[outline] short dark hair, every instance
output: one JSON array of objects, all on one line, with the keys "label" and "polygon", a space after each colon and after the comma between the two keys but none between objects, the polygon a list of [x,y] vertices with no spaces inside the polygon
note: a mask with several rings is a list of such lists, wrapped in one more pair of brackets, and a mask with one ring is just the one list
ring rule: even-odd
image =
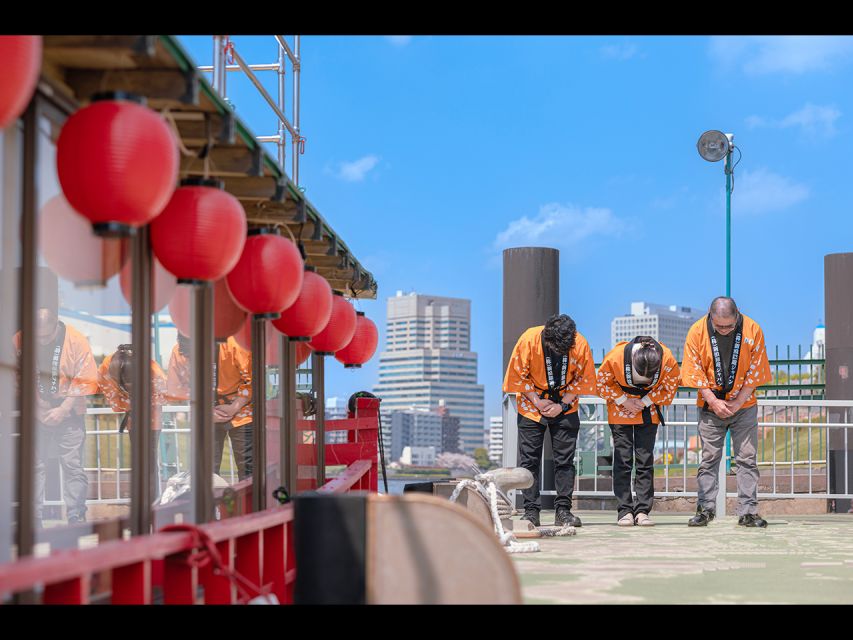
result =
[{"label": "short dark hair", "polygon": [[570,316],[563,314],[554,314],[549,318],[544,327],[542,338],[546,346],[559,353],[568,353],[574,345],[577,331],[575,322]]},{"label": "short dark hair", "polygon": [[132,344],[120,344],[110,360],[108,374],[123,392],[130,393],[132,384],[132,371],[133,353]]},{"label": "short dark hair", "polygon": [[640,376],[649,378],[654,376],[660,368],[662,361],[661,355],[653,338],[649,336],[639,336],[637,337],[639,347],[632,352],[633,365]]},{"label": "short dark hair", "polygon": [[738,308],[734,299],[726,296],[717,296],[711,303],[709,310],[710,315],[714,316],[731,317],[736,317],[739,313]]}]

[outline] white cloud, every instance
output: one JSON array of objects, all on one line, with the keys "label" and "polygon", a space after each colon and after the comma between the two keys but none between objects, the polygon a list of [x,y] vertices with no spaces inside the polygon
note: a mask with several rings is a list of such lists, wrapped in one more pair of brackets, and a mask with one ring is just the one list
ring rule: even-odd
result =
[{"label": "white cloud", "polygon": [[719,36],[711,38],[709,49],[711,57],[724,66],[729,67],[737,65],[748,75],[758,75],[774,73],[800,74],[815,71],[828,71],[853,59],[853,37],[847,36]]},{"label": "white cloud", "polygon": [[401,35],[403,36],[397,35],[399,36],[385,36],[393,45],[398,46],[404,46],[409,44],[412,40],[413,36]]},{"label": "white cloud", "polygon": [[498,234],[493,244],[494,249],[499,250],[510,247],[527,246],[574,247],[592,236],[620,236],[631,227],[628,222],[615,216],[610,209],[589,207],[581,208],[570,204],[550,203],[542,206],[536,216],[530,218],[526,215],[509,223],[506,229]]},{"label": "white cloud", "polygon": [[732,196],[732,211],[736,214],[760,214],[784,210],[805,200],[809,197],[809,189],[806,185],[798,183],[791,179],[774,173],[766,168],[760,168],[753,171],[736,172],[735,189]]},{"label": "white cloud", "polygon": [[363,181],[366,176],[378,163],[380,158],[374,155],[368,155],[352,162],[345,162],[341,163],[338,173],[338,177],[349,182],[358,182]]},{"label": "white cloud", "polygon": [[627,60],[635,56],[638,51],[637,45],[630,43],[619,43],[617,44],[607,45],[600,48],[601,55],[606,59]]},{"label": "white cloud", "polygon": [[746,119],[746,124],[750,129],[764,126],[778,128],[800,127],[803,132],[810,136],[816,136],[831,137],[837,134],[835,122],[842,115],[841,111],[832,105],[823,106],[807,103],[804,107],[779,120],[775,120],[753,115]]}]

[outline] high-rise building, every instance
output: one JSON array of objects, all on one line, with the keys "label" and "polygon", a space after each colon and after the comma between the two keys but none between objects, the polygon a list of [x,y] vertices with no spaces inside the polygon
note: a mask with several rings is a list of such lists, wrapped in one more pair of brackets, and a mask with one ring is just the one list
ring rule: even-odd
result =
[{"label": "high-rise building", "polygon": [[400,459],[406,447],[419,448],[432,448],[435,455],[445,452],[458,452],[457,447],[447,448],[458,441],[458,418],[449,415],[445,412],[429,410],[424,408],[413,408],[406,410],[391,412],[391,427],[390,460],[395,461]]},{"label": "high-rise building", "polygon": [[611,349],[620,341],[630,340],[639,335],[648,335],[668,346],[679,361],[689,329],[699,318],[705,315],[705,311],[692,308],[674,305],[660,305],[640,301],[631,303],[631,315],[619,316],[612,319],[611,326]]},{"label": "high-rise building", "polygon": [[386,341],[385,348],[380,355],[378,383],[373,392],[382,399],[382,414],[389,417],[396,410],[405,410],[415,407],[428,409],[439,405],[442,399],[451,415],[459,418],[459,447],[463,453],[473,454],[474,449],[482,447],[484,438],[484,386],[477,383],[477,354],[470,350],[470,300],[451,298],[398,291],[396,296],[388,299]]},{"label": "high-rise building", "polygon": [[488,448],[488,456],[491,461],[499,465],[502,464],[503,456],[503,416],[492,416],[490,419],[490,424]]},{"label": "high-rise building", "polygon": [[[348,415],[347,399],[336,397],[326,398],[325,417],[326,420],[346,419]],[[330,444],[335,444],[346,443],[348,440],[348,431],[331,431],[326,433],[325,443]]]}]

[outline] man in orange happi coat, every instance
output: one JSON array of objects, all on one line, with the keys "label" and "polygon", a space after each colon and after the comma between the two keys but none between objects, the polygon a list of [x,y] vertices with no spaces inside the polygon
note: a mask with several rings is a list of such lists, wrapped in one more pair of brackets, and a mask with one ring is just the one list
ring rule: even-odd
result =
[{"label": "man in orange happi coat", "polygon": [[738,507],[739,525],[750,527],[766,527],[767,522],[758,515],[757,489],[759,474],[756,458],[757,428],[757,403],[753,392],[757,387],[770,381],[771,374],[762,330],[756,322],[739,312],[735,301],[729,297],[717,297],[711,304],[708,315],[691,326],[686,339],[682,367],[682,385],[697,388],[697,404],[700,408],[698,428],[703,447],[702,458],[697,474],[698,494],[697,514],[688,522],[689,526],[706,526],[715,516],[715,507],[718,490],[718,471],[725,443],[726,432],[730,430],[737,467]]},{"label": "man in orange happi coat", "polygon": [[553,315],[544,326],[532,327],[523,333],[515,346],[509,361],[503,386],[504,393],[516,393],[519,452],[519,465],[532,473],[535,481],[530,488],[523,490],[524,518],[536,526],[540,525],[539,513],[541,509],[539,481],[545,430],[550,431],[554,459],[556,491],[555,506],[555,525],[581,527],[581,520],[571,513],[575,473],[574,457],[579,429],[578,395],[592,395],[595,391],[595,371],[590,347],[586,340],[576,329],[575,323],[568,315]]},{"label": "man in orange happi coat", "polygon": [[[216,369],[216,405],[214,409],[215,436],[214,449],[214,473],[219,474],[226,436],[230,439],[235,462],[238,468],[238,478],[242,480],[252,475],[253,442],[252,413],[252,365],[251,352],[242,348],[232,336],[225,341],[218,343]],[[189,361],[190,339],[179,333],[177,343],[172,351],[168,368],[167,383],[167,394],[170,400],[178,401],[189,399]]]},{"label": "man in orange happi coat", "polygon": [[[605,357],[597,372],[597,395],[607,400],[608,420],[613,438],[613,486],[618,505],[617,524],[621,526],[650,526],[654,524],[649,515],[654,502],[654,448],[658,424],[664,424],[660,406],[670,405],[678,390],[680,369],[669,348],[648,336],[637,336],[630,342],[620,341]],[[636,500],[632,497],[631,476],[636,460],[636,471],[634,485]]]}]

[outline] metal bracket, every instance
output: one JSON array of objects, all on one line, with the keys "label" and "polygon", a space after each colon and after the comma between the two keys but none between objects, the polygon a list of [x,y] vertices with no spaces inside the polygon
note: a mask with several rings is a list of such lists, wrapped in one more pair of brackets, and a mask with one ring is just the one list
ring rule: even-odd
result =
[{"label": "metal bracket", "polygon": [[274,193],[271,198],[271,201],[281,203],[286,201],[287,197],[287,192],[286,190],[287,182],[286,178],[282,177],[277,180],[275,184],[275,189]]},{"label": "metal bracket", "polygon": [[[296,202],[296,215],[293,221],[296,223],[303,223],[307,222],[306,204],[304,199],[297,199]],[[320,239],[318,238],[311,238],[314,239]]]},{"label": "metal bracket", "polygon": [[158,36],[140,36],[136,43],[133,47],[133,51],[138,54],[146,56],[150,58],[155,55],[156,47],[156,41]]},{"label": "metal bracket", "polygon": [[235,143],[235,120],[233,112],[228,111],[221,115],[221,128],[219,138],[219,142],[223,144],[232,145]]},{"label": "metal bracket", "polygon": [[250,170],[248,175],[256,177],[263,177],[263,151],[259,143],[255,148],[251,150],[252,156],[252,161]]}]

